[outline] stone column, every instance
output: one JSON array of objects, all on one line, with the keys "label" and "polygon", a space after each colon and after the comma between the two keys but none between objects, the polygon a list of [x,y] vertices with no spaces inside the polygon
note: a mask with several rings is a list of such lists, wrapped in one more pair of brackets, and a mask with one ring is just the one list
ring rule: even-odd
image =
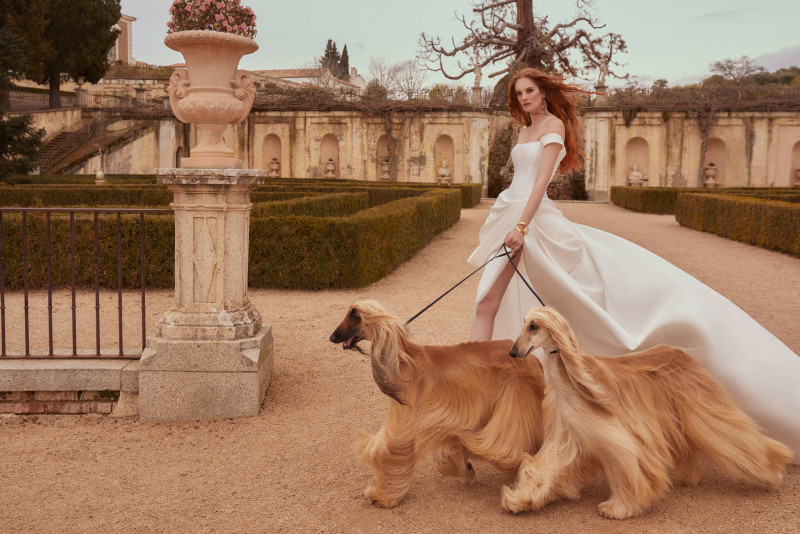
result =
[{"label": "stone column", "polygon": [[87,107],[88,103],[87,102],[87,97],[86,95],[87,91],[81,87],[75,87],[76,102],[76,106],[81,107]]},{"label": "stone column", "polygon": [[136,104],[139,106],[143,106],[146,102],[146,97],[147,89],[143,86],[135,87],[135,92]]},{"label": "stone column", "polygon": [[263,171],[238,169],[156,169],[158,182],[166,184],[174,194],[175,234],[175,304],[159,322],[156,334],[148,339],[148,346],[142,354],[139,375],[139,404],[141,420],[211,419],[257,415],[271,376],[273,361],[272,325],[263,323],[260,315],[247,298],[249,237],[250,191],[263,181],[267,173]]}]

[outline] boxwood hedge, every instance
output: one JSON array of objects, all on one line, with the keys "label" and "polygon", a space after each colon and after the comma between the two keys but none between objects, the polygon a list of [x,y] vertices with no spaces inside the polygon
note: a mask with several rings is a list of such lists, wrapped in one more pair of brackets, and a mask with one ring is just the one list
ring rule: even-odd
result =
[{"label": "boxwood hedge", "polygon": [[[302,191],[262,192],[251,195],[278,196],[281,200],[255,202],[250,224],[250,286],[256,288],[291,288],[360,287],[378,280],[415,254],[436,234],[458,221],[463,200],[460,188],[359,188],[352,192],[343,192],[338,188],[322,188],[321,192]],[[8,193],[13,187],[0,187],[0,199],[4,205],[108,205],[143,204],[142,199],[147,199],[151,206],[163,206],[170,202],[172,193],[164,189],[89,187],[40,187],[26,197]],[[145,219],[147,269],[146,286],[152,288],[174,288],[174,218],[170,215],[158,216],[148,215]],[[1,215],[5,288],[15,289],[23,286],[22,214],[5,213]],[[45,287],[47,278],[45,218],[42,213],[29,213],[27,217],[28,251],[28,284],[31,289]],[[94,244],[92,215],[78,213],[75,217],[76,252],[75,257],[77,285],[87,287],[94,285]],[[51,217],[53,282],[57,287],[70,284],[70,244],[68,215],[54,213]],[[100,215],[99,220],[99,276],[102,287],[115,288],[117,284],[116,215]],[[139,250],[139,218],[125,214],[122,218],[122,276],[124,288],[138,288],[140,283]],[[298,193],[306,196],[285,199]]]},{"label": "boxwood hedge", "polygon": [[676,219],[681,225],[694,229],[713,233],[728,238],[769,249],[788,253],[800,258],[800,204],[774,200],[722,194],[698,194],[680,193],[678,197],[675,212]]}]

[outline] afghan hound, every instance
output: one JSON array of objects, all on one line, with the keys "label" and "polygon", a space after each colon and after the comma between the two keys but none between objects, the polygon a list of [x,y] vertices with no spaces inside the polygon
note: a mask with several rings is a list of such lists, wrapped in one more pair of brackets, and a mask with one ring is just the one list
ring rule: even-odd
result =
[{"label": "afghan hound", "polygon": [[643,352],[614,358],[606,358],[581,353],[571,328],[562,316],[551,308],[534,308],[527,314],[523,328],[509,354],[522,359],[533,350],[542,361],[545,377],[545,395],[543,403],[545,440],[536,456],[526,455],[519,470],[515,489],[503,487],[502,506],[512,512],[535,510],[560,497],[576,498],[589,473],[601,471],[608,481],[611,492],[610,498],[598,506],[599,513],[606,518],[623,519],[643,513],[655,502],[665,496],[672,484],[696,485],[708,464],[714,464],[728,476],[761,486],[776,487],[781,483],[785,466],[792,454],[786,446],[761,434],[757,425],[699,363],[679,349],[662,345]]},{"label": "afghan hound", "polygon": [[[372,469],[377,482],[365,491],[366,497],[375,504],[388,508],[397,505],[408,491],[415,466],[421,459],[430,456],[439,472],[468,483],[474,480],[475,473],[470,461],[472,456],[483,458],[501,470],[512,474],[516,473],[524,453],[534,453],[542,443],[541,407],[544,385],[541,363],[534,359],[514,360],[508,356],[512,340],[473,342],[450,346],[424,346],[411,341],[405,328],[375,301],[362,301],[354,304],[329,339],[335,343],[343,343],[344,349],[356,349],[370,357],[373,377],[379,389],[390,398],[388,413],[381,429],[374,436],[359,431],[357,451],[363,463]],[[356,343],[363,340],[371,342],[369,353],[361,350]]]}]

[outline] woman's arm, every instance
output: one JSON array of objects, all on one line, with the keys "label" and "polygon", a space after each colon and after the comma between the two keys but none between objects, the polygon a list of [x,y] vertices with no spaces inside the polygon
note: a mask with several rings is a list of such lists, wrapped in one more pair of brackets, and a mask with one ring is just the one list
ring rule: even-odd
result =
[{"label": "woman's arm", "polygon": [[[542,157],[537,171],[537,175],[534,187],[523,211],[519,222],[525,223],[525,229],[529,225],[535,214],[546,192],[547,187],[556,165],[562,146],[560,143],[549,143],[543,147]],[[504,241],[507,247],[513,250],[517,250],[522,246],[524,234],[516,229],[511,229]],[[554,128],[561,131],[553,131],[547,133],[558,133],[563,139],[563,125],[559,120],[557,125],[562,128]]]},{"label": "woman's arm", "polygon": [[533,189],[520,218],[521,221],[528,225],[535,214],[546,192],[548,185],[556,164],[557,159],[563,145],[556,143],[550,143],[543,147],[543,153],[537,173],[537,177]]}]

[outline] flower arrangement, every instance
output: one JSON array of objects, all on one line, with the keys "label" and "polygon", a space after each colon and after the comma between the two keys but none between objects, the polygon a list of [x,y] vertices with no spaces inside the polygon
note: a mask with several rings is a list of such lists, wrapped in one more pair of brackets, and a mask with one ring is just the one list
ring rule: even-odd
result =
[{"label": "flower arrangement", "polygon": [[255,21],[256,17],[252,9],[241,5],[241,0],[175,0],[170,9],[171,18],[167,23],[168,33],[191,30],[210,30],[234,34],[252,38],[256,35]]}]

